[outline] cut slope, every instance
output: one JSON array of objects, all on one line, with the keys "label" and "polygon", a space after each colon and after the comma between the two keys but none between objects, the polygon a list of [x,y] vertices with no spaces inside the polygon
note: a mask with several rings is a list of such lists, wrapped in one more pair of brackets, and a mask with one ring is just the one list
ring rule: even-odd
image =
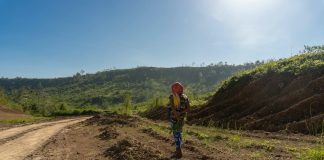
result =
[{"label": "cut slope", "polygon": [[314,133],[321,132],[323,126],[324,112],[324,52],[319,53],[308,53],[292,57],[292,58],[271,62],[237,76],[233,77],[227,81],[222,86],[208,103],[202,107],[195,109],[189,118],[191,123],[196,123],[205,125],[213,123],[218,126],[228,127],[237,129],[241,128],[255,130],[277,131],[282,130],[287,130],[305,133]]}]

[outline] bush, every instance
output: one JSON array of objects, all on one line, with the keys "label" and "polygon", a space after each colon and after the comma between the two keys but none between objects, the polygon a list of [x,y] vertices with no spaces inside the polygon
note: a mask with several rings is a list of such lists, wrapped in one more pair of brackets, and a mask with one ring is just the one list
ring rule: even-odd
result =
[{"label": "bush", "polygon": [[99,114],[105,111],[102,110],[93,108],[89,108],[91,109],[73,109],[65,110],[61,110],[53,111],[55,112],[51,113],[51,116],[69,116],[86,115],[92,115]]}]

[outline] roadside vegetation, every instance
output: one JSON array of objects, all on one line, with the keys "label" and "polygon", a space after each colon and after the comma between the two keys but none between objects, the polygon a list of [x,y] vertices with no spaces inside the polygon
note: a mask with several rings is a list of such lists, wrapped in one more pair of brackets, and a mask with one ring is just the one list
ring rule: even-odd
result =
[{"label": "roadside vegetation", "polygon": [[0,124],[7,124],[11,125],[15,124],[28,123],[39,121],[49,120],[53,118],[54,117],[40,117],[30,116],[28,117],[21,117],[13,119],[1,120],[0,119]]}]

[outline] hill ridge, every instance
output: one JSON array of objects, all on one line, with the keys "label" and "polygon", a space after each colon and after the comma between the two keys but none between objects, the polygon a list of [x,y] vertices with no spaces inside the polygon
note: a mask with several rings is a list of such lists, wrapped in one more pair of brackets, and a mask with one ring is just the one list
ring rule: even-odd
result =
[{"label": "hill ridge", "polygon": [[226,126],[232,128],[242,128],[254,130],[259,130],[274,131],[287,130],[295,132],[310,133],[319,133],[324,125],[324,56],[324,52],[317,53],[309,53],[303,54],[286,59],[262,65],[239,75],[232,77],[224,83],[209,102],[201,108],[196,108],[190,118],[190,123],[196,123],[206,125],[212,122],[219,126]]}]

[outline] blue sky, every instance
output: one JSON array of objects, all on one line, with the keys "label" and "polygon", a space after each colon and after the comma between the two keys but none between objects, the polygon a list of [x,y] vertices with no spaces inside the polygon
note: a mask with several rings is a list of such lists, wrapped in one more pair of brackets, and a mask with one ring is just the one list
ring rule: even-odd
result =
[{"label": "blue sky", "polygon": [[0,0],[0,77],[36,77],[40,78],[70,76],[83,69],[88,73],[92,73],[113,67],[120,68],[127,68],[141,66],[174,67],[195,62],[196,66],[204,62],[206,64],[226,61],[231,64],[238,64],[260,60],[288,57],[302,49],[304,44],[311,45],[324,44],[324,0],[200,0],[102,0]]}]

